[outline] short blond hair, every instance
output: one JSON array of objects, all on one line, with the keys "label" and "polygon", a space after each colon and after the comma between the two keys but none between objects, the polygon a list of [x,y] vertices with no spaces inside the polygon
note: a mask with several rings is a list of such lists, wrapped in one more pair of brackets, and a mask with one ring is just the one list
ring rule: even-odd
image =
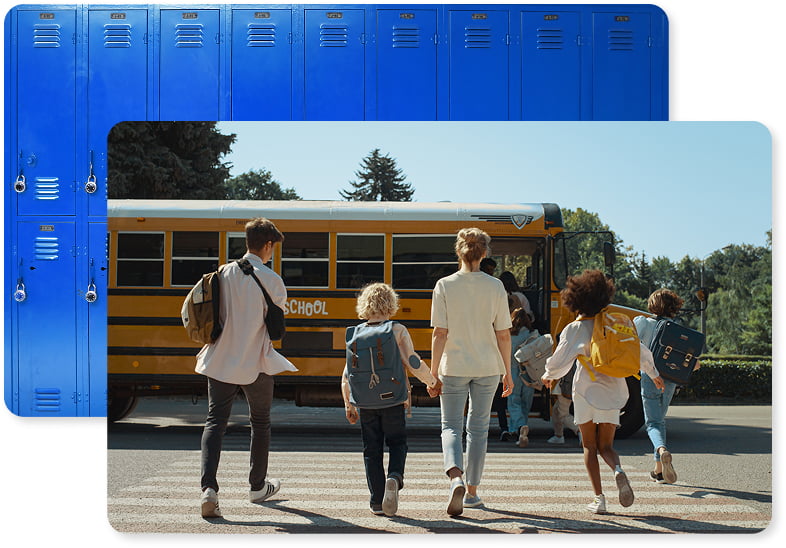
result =
[{"label": "short blond hair", "polygon": [[389,317],[393,315],[397,312],[399,307],[397,294],[392,287],[384,283],[377,282],[369,284],[362,288],[361,292],[357,299],[356,310],[357,314],[360,319],[367,319],[373,316],[384,316]]},{"label": "short blond hair", "polygon": [[459,230],[455,244],[455,251],[458,258],[465,263],[470,264],[480,260],[487,256],[490,251],[490,243],[491,239],[489,235],[481,229],[472,227],[474,228],[466,228]]}]

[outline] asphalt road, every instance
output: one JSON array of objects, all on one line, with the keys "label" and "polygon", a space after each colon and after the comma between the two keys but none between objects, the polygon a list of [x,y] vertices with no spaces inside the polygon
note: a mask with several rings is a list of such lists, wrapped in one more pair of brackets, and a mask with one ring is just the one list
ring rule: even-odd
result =
[{"label": "asphalt road", "polygon": [[[583,507],[590,492],[577,439],[569,437],[565,446],[553,446],[544,442],[552,433],[549,423],[531,418],[530,446],[524,449],[497,440],[497,426],[493,417],[484,480],[486,511],[467,510],[465,516],[483,516],[470,522],[446,521],[441,499],[446,486],[440,469],[439,408],[416,408],[408,422],[410,455],[406,471],[411,487],[402,491],[401,519],[378,520],[368,512],[358,425],[348,425],[340,408],[300,408],[283,401],[274,402],[271,474],[282,478],[281,500],[261,509],[247,503],[245,480],[249,431],[244,402],[238,401],[227,434],[218,481],[225,481],[222,502],[226,515],[239,514],[240,520],[210,523],[198,516],[198,479],[199,443],[206,405],[204,400],[194,405],[187,399],[143,399],[132,416],[108,428],[108,494],[110,523],[119,531],[236,532],[455,532],[458,525],[476,532],[548,532],[552,531],[637,532],[644,531],[753,532],[765,528],[772,514],[772,423],[770,406],[672,406],[668,419],[668,435],[679,477],[677,485],[659,486],[646,480],[652,463],[649,442],[644,431],[614,443],[638,495],[633,514],[619,507],[605,519],[588,519]],[[613,479],[604,471],[610,499],[614,499]],[[540,495],[548,503],[535,502]]]}]

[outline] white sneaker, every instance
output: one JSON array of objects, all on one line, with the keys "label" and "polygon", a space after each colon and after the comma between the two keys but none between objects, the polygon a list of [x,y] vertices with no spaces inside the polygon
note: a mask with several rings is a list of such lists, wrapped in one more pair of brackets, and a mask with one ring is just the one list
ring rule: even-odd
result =
[{"label": "white sneaker", "polygon": [[462,478],[458,477],[451,480],[451,486],[449,502],[447,509],[447,515],[456,516],[461,514],[464,506],[463,501],[466,491],[466,487]]},{"label": "white sneaker", "polygon": [[201,501],[201,514],[203,518],[219,518],[223,516],[219,508],[217,492],[212,488],[207,488],[202,492]]},{"label": "white sneaker", "polygon": [[552,444],[557,444],[561,445],[565,443],[565,441],[564,436],[558,436],[554,435],[547,440],[547,443]]},{"label": "white sneaker", "polygon": [[260,503],[266,500],[279,491],[280,487],[280,480],[272,478],[266,480],[264,486],[259,490],[251,490],[249,494],[250,503]]},{"label": "white sneaker", "polygon": [[628,507],[632,505],[634,501],[634,494],[627,477],[624,472],[615,472],[615,479],[619,492],[619,502],[624,507]]},{"label": "white sneaker", "polygon": [[396,514],[398,506],[398,482],[395,477],[387,478],[385,485],[385,489],[382,504],[382,510],[386,516],[392,516]]},{"label": "white sneaker", "polygon": [[606,514],[606,507],[605,496],[602,494],[596,495],[591,503],[587,505],[587,509],[591,512],[597,514]]},{"label": "white sneaker", "polygon": [[519,437],[516,445],[520,448],[524,448],[528,446],[528,433],[529,429],[526,425],[520,427],[519,432]]}]

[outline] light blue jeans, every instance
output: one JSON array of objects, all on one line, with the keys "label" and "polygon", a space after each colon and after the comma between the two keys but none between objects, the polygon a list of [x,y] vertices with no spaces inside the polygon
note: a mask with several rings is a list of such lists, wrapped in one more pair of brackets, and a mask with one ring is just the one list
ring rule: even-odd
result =
[{"label": "light blue jeans", "polygon": [[666,448],[666,429],[665,418],[669,406],[677,387],[676,383],[663,379],[666,388],[661,392],[654,384],[649,375],[641,373],[641,393],[642,397],[646,431],[654,448],[654,455],[655,461],[660,461],[658,450],[661,446]]},{"label": "light blue jeans", "polygon": [[[471,377],[439,376],[443,384],[440,397],[443,458],[445,472],[455,467],[465,473],[465,481],[470,485],[479,485],[484,467],[487,445],[489,423],[493,398],[500,379],[499,374],[485,377]],[[469,404],[466,427],[467,431],[467,465],[465,469],[463,462],[462,437],[464,421],[464,408],[469,397]]]},{"label": "light blue jeans", "polygon": [[514,372],[513,376],[514,384],[513,392],[507,398],[507,407],[510,417],[510,422],[509,431],[518,433],[521,426],[528,426],[528,417],[532,404],[534,396],[534,388],[527,386],[522,379],[518,372]]}]

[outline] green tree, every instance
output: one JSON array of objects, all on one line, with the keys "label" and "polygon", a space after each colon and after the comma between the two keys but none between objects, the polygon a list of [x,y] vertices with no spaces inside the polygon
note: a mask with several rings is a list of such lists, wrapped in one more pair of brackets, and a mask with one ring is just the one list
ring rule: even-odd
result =
[{"label": "green tree", "polygon": [[225,135],[217,131],[216,122],[127,122],[117,125],[111,130],[108,139],[108,194],[110,198],[159,199],[224,199],[224,182],[229,174],[230,164],[222,162],[221,158],[231,150],[231,146],[236,140],[236,134]]},{"label": "green tree", "polygon": [[378,147],[362,160],[361,169],[355,172],[358,181],[349,181],[353,190],[340,190],[339,193],[343,199],[350,201],[411,201],[414,190],[410,184],[404,182],[406,178],[401,169],[397,167],[395,159],[390,158],[388,154],[381,155]]},{"label": "green tree", "polygon": [[264,169],[252,170],[229,179],[224,183],[225,191],[225,197],[228,199],[241,200],[299,200],[303,199],[297,193],[294,188],[289,188],[283,189],[277,181],[273,180],[271,172]]}]

